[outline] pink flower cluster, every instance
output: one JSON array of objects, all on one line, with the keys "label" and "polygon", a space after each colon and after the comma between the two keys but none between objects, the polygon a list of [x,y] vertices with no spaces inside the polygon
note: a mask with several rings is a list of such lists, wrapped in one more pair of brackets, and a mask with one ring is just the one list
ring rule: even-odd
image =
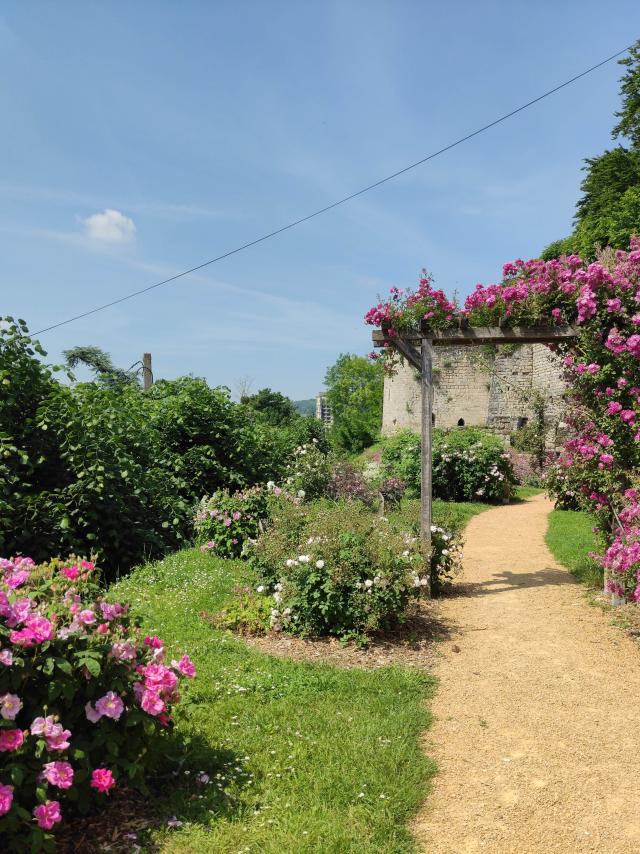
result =
[{"label": "pink flower cluster", "polygon": [[[171,719],[171,705],[179,700],[178,685],[180,677],[195,677],[195,668],[188,655],[163,665],[164,645],[160,638],[150,635],[142,639],[139,630],[129,624],[128,605],[104,601],[91,575],[95,564],[83,560],[55,570],[55,564],[38,568],[30,558],[0,558],[0,626],[5,647],[0,649],[0,755],[11,754],[12,766],[22,769],[21,782],[3,780],[0,769],[0,817],[18,806],[23,795],[31,801],[34,785],[72,792],[79,786],[107,795],[116,785],[121,759],[126,760],[122,737],[134,732],[128,714],[137,706],[158,721],[159,726],[167,726]],[[33,808],[33,820],[40,829],[50,831],[63,819],[59,800],[48,799]],[[105,738],[117,734],[120,751],[112,769],[106,767],[90,768],[87,757],[103,746]],[[74,723],[75,736],[83,748],[68,759],[67,751],[74,748],[74,734],[64,726],[65,704],[76,704],[81,697],[87,721]],[[61,692],[54,703],[60,714],[50,713],[49,679],[42,674],[43,663],[51,669],[47,672],[73,690]],[[95,745],[88,754],[83,742]],[[20,683],[20,691],[10,689]]]},{"label": "pink flower cluster", "polygon": [[457,305],[448,299],[442,290],[433,287],[433,281],[430,275],[423,273],[416,291],[391,287],[389,299],[380,302],[367,311],[364,318],[366,324],[379,327],[385,327],[389,336],[394,337],[400,332],[418,328],[422,320],[427,321],[432,328],[443,328],[451,323],[458,310]]}]

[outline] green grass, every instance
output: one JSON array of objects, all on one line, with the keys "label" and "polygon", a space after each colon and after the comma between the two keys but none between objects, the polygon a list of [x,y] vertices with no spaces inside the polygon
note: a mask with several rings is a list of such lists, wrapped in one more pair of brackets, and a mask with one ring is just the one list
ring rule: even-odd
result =
[{"label": "green grass", "polygon": [[571,571],[579,581],[592,587],[601,587],[603,582],[602,569],[588,556],[589,552],[598,550],[600,545],[597,537],[592,530],[595,521],[588,513],[568,510],[553,510],[549,517],[548,529],[545,539],[548,546],[556,560]]},{"label": "green grass", "polygon": [[525,500],[530,497],[540,494],[545,490],[537,487],[522,485],[516,487],[515,492],[515,498],[521,500]]},{"label": "green grass", "polygon": [[[113,587],[113,594],[132,603],[133,610],[143,616],[145,626],[162,636],[173,654],[190,653],[199,671],[196,679],[185,686],[183,700],[178,708],[176,736],[188,745],[186,759],[176,743],[174,749],[178,774],[162,785],[157,806],[166,817],[176,815],[183,826],[152,831],[152,839],[162,852],[252,852],[265,854],[407,854],[416,850],[407,824],[426,794],[434,766],[420,748],[419,735],[431,722],[424,703],[432,689],[432,680],[417,671],[388,668],[376,670],[347,670],[274,658],[252,651],[241,641],[212,628],[200,614],[218,612],[232,595],[234,585],[252,581],[248,567],[240,562],[222,561],[191,548],[139,569]],[[214,782],[203,786],[196,778],[204,770]]]}]

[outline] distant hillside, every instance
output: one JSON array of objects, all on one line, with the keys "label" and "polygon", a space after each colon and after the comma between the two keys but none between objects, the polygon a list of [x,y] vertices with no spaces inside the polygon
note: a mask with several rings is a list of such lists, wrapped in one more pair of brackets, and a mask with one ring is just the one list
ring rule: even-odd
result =
[{"label": "distant hillside", "polygon": [[293,401],[293,405],[298,413],[304,416],[315,415],[316,407],[316,402],[315,397],[311,399],[305,400]]}]

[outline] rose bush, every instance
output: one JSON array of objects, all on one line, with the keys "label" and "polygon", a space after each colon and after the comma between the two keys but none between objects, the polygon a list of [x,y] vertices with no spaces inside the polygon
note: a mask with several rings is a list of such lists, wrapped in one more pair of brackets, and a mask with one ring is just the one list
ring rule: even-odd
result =
[{"label": "rose bush", "polygon": [[259,532],[261,523],[265,521],[268,515],[268,492],[260,486],[230,495],[229,490],[219,490],[211,496],[206,496],[199,502],[194,521],[196,540],[202,551],[208,551],[221,558],[232,558],[239,557],[247,540],[256,538]]},{"label": "rose bush", "polygon": [[[500,439],[484,430],[464,427],[448,431],[434,430],[432,452],[432,480],[434,497],[454,501],[492,501],[507,498],[511,495],[515,481],[515,476],[508,456]],[[383,469],[390,475],[401,479],[406,485],[408,494],[415,497],[420,495],[421,470],[421,441],[419,436],[409,431],[402,431],[384,440],[382,454]]]},{"label": "rose bush", "polygon": [[[406,614],[409,603],[428,588],[429,561],[415,533],[399,530],[385,518],[373,516],[362,503],[318,502],[312,505],[284,505],[275,513],[270,526],[251,549],[252,562],[261,580],[258,591],[272,597],[270,625],[273,629],[306,635],[329,635],[363,638],[368,634],[402,620]],[[437,528],[433,561],[441,560],[447,571],[453,570],[457,555],[455,538],[443,531],[447,539],[438,540]]]},{"label": "rose bush", "polygon": [[173,708],[179,700],[179,679],[196,676],[194,666],[186,655],[165,665],[163,643],[158,637],[143,637],[136,623],[129,617],[127,604],[108,601],[94,581],[97,572],[93,563],[82,560],[54,561],[38,566],[28,557],[0,559],[0,754],[0,833],[4,850],[52,850],[52,832],[67,813],[84,812],[97,805],[117,785],[144,787],[145,773],[153,768],[161,755],[163,741],[171,727]]}]

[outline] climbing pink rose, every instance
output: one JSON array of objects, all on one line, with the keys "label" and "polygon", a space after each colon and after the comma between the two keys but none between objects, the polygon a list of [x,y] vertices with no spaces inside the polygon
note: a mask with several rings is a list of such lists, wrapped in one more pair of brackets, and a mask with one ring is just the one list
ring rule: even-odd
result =
[{"label": "climbing pink rose", "polygon": [[13,799],[13,787],[9,785],[4,785],[0,784],[0,816],[5,815],[10,810]]},{"label": "climbing pink rose", "polygon": [[90,785],[98,791],[102,793],[107,793],[116,786],[116,782],[110,769],[102,768],[98,768],[93,770]]},{"label": "climbing pink rose", "polygon": [[60,803],[55,800],[51,800],[34,808],[33,813],[39,827],[45,830],[51,830],[53,826],[61,821]]},{"label": "climbing pink rose", "polygon": [[19,749],[22,745],[24,741],[24,734],[22,730],[18,729],[0,729],[0,752],[13,752]]},{"label": "climbing pink rose", "polygon": [[105,716],[115,720],[119,719],[124,709],[124,703],[118,695],[112,691],[110,691],[99,699],[95,705],[96,710],[101,716]]},{"label": "climbing pink rose", "polygon": [[196,668],[188,655],[184,655],[179,661],[174,660],[170,661],[172,666],[181,673],[189,678],[194,678],[196,675]]},{"label": "climbing pink rose", "polygon": [[73,784],[74,771],[70,763],[63,761],[55,761],[44,764],[42,773],[42,777],[52,784],[61,789],[69,789]]}]

